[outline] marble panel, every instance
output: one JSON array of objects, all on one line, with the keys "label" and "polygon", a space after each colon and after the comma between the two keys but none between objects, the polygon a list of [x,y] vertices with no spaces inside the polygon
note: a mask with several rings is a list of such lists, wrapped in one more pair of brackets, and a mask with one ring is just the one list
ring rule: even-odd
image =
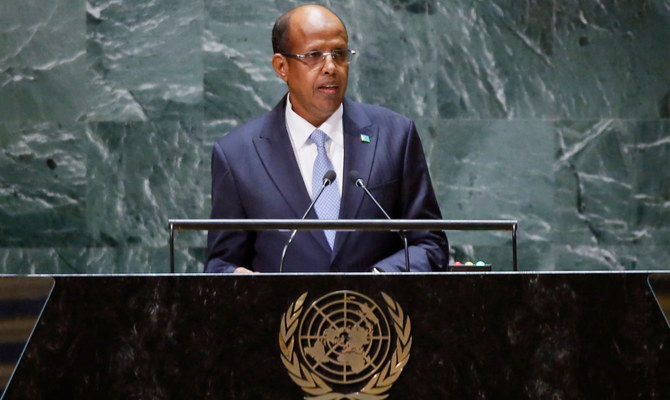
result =
[{"label": "marble panel", "polygon": [[661,2],[554,2],[530,1],[522,3],[500,0],[473,3],[469,1],[452,3],[438,2],[435,14],[429,17],[440,21],[430,44],[424,43],[424,47],[435,47],[441,62],[435,79],[441,116],[453,118],[561,118],[566,119],[612,117],[628,117],[654,118],[659,116],[658,104],[668,93],[668,85],[658,85],[659,80],[667,81],[666,66],[670,64],[668,46],[670,17]]},{"label": "marble panel", "polygon": [[[611,270],[616,271],[636,269],[636,246],[628,245],[602,245],[580,244],[556,244],[556,261],[557,269],[572,271],[588,270],[595,271],[606,271]],[[658,266],[656,261],[650,265],[640,265],[640,269],[668,269],[664,266]]]},{"label": "marble panel", "polygon": [[286,91],[286,85],[277,77],[271,64],[272,53],[271,32],[275,20],[280,14],[274,1],[257,1],[255,7],[249,7],[247,2],[223,2],[207,0],[205,4],[205,28],[203,33],[205,113],[206,120],[225,120],[234,119],[241,123],[274,107]]},{"label": "marble panel", "polygon": [[564,246],[565,254],[568,258],[582,256],[584,264],[594,260],[613,269],[657,268],[668,269],[663,257],[667,252],[663,248],[670,244],[670,230],[664,222],[668,220],[670,209],[668,195],[669,172],[664,168],[670,147],[670,125],[665,121],[611,120],[585,121],[565,121],[557,123],[558,152],[555,167],[556,180],[555,195],[557,219],[554,226],[556,240]]},{"label": "marble panel", "polygon": [[86,245],[91,241],[86,232],[87,186],[87,163],[88,144],[83,123],[64,124],[52,122],[37,123],[0,123],[0,247],[49,246],[67,243],[74,245]]},{"label": "marble panel", "polygon": [[0,3],[0,120],[5,122],[56,121],[66,122],[81,119],[86,113],[88,104],[85,32],[85,22],[83,18],[85,0],[8,0]]},{"label": "marble panel", "polygon": [[670,270],[670,248],[665,240],[659,240],[653,243],[631,244],[622,243],[618,244],[555,244],[556,264],[555,270]]},{"label": "marble panel", "polygon": [[201,33],[202,35],[203,1],[182,0],[150,1],[125,0],[121,1],[89,0],[86,7],[87,59],[92,77],[93,100],[88,118],[92,120],[127,121],[132,120],[193,118],[202,116],[202,80],[203,70]]},{"label": "marble panel", "polygon": [[206,218],[210,212],[207,198],[209,191],[209,153],[202,150],[212,144],[203,145],[202,128],[198,121],[164,121],[159,122],[131,122],[127,123],[105,122],[89,124],[87,132],[93,145],[88,161],[87,222],[92,235],[100,242],[111,246],[132,245],[164,246],[168,241],[167,224],[168,218]]},{"label": "marble panel", "polygon": [[421,120],[417,122],[443,217],[447,219],[519,219],[526,239],[540,242],[548,240],[553,219],[553,177],[552,164],[554,148],[552,123],[536,120],[441,120]]},{"label": "marble panel", "polygon": [[[50,248],[46,247],[33,248],[23,247],[6,248],[0,247],[0,274],[127,274],[170,273],[170,254],[167,240],[164,245],[159,247],[143,246],[115,246],[85,247],[81,246],[59,247]],[[198,273],[203,271],[203,263],[205,251],[204,247],[196,247],[188,246],[182,232],[175,244],[175,273]],[[206,239],[202,234],[197,238],[200,243],[205,243]]]},{"label": "marble panel", "polygon": [[664,223],[670,216],[670,173],[664,166],[670,152],[670,124],[663,121],[611,120],[593,121],[567,121],[557,124],[559,150],[556,163],[556,198],[558,218],[557,230],[562,241],[569,243],[612,244],[619,243],[644,243],[655,237],[664,237],[666,241],[670,230]]},{"label": "marble panel", "polygon": [[37,248],[19,247],[0,247],[0,271],[4,274],[56,274],[60,273],[71,274],[77,274],[82,273],[85,271],[69,261],[65,262],[60,255],[61,249],[42,247]]},{"label": "marble panel", "polygon": [[634,256],[630,264],[631,265],[626,267],[631,270],[670,270],[670,246],[666,237],[666,240],[654,240],[644,245],[632,245],[631,252]]},{"label": "marble panel", "polygon": [[[475,120],[419,119],[417,124],[422,140],[442,214],[444,219],[502,219],[519,221],[518,245],[519,251],[518,269],[554,269],[554,261],[551,256],[552,226],[555,218],[554,209],[553,186],[554,128],[552,122],[536,120]],[[494,270],[510,270],[512,265],[511,258],[511,232],[448,232],[450,245],[459,247],[454,261],[483,260],[494,265]]]}]

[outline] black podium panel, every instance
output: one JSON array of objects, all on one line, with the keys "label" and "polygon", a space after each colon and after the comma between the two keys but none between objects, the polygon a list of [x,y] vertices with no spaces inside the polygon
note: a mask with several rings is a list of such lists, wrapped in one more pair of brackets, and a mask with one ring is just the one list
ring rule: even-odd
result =
[{"label": "black podium panel", "polygon": [[[411,334],[411,344],[404,338],[408,361],[394,346],[395,340],[389,340],[391,353],[408,362],[401,374],[393,379],[389,399],[486,399],[665,398],[670,392],[670,330],[647,281],[650,273],[513,273],[443,274],[391,275],[278,275],[218,276],[192,275],[168,276],[58,276],[49,301],[5,395],[5,399],[86,399],[109,398],[153,399],[301,399],[306,394],[292,379],[281,358],[288,352],[280,344],[290,342],[285,330],[292,318],[306,320],[310,311],[327,323],[338,324],[323,299],[365,299],[385,312],[393,304],[405,314],[401,319],[388,318],[392,336]],[[308,367],[314,355],[301,355],[299,364]],[[356,308],[357,318],[369,311],[362,306]],[[344,391],[357,387],[330,385]],[[359,388],[370,382],[367,378],[360,380]],[[301,297],[305,305],[297,312]],[[369,315],[367,321],[383,319]]]}]

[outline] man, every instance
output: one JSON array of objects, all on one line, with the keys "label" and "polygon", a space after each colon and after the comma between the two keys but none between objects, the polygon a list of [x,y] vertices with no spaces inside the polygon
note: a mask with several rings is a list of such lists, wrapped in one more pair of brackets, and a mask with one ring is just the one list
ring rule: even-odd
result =
[{"label": "man", "polygon": [[[384,219],[383,213],[346,175],[358,170],[362,180],[393,219],[440,219],[441,215],[433,190],[420,140],[412,121],[387,109],[358,103],[344,97],[347,86],[349,62],[354,52],[348,49],[348,36],[344,24],[333,12],[322,6],[306,5],[291,10],[278,19],[273,29],[273,66],[278,76],[287,83],[288,93],[273,110],[232,131],[214,144],[212,163],[212,219],[300,219],[321,188],[325,170],[335,170],[337,178],[325,188],[307,219]],[[287,251],[283,265],[284,272],[329,272],[400,271],[405,269],[404,247],[397,232],[365,232],[299,231]],[[291,233],[278,231],[241,232],[237,231],[210,231],[208,238],[208,259],[205,272],[278,272],[282,251]],[[412,271],[429,271],[445,266],[448,243],[442,232],[407,232]]]}]

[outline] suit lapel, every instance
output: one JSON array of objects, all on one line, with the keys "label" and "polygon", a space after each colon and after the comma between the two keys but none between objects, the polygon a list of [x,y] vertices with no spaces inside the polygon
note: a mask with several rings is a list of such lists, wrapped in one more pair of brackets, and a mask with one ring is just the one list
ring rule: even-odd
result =
[{"label": "suit lapel", "polygon": [[[258,155],[272,181],[285,200],[294,212],[293,218],[301,219],[311,202],[311,198],[306,188],[296,160],[286,127],[285,113],[286,97],[284,97],[276,107],[272,110],[265,128],[253,141]],[[324,250],[331,251],[326,239],[322,231],[308,231]],[[311,219],[318,219],[313,209],[306,218]]]},{"label": "suit lapel", "polygon": [[[345,98],[344,103],[343,123],[344,135],[344,153],[343,184],[343,190],[340,211],[340,219],[356,219],[365,194],[363,190],[355,186],[348,175],[352,171],[358,171],[364,182],[368,182],[371,172],[378,141],[378,128],[372,124],[366,114],[361,111],[359,104]],[[337,234],[334,247],[333,258],[335,257],[349,236],[347,231],[341,231]]]}]

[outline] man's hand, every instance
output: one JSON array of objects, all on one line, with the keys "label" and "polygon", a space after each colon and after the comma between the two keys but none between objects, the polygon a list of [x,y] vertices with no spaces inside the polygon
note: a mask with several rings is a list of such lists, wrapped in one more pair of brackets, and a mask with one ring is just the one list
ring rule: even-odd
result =
[{"label": "man's hand", "polygon": [[235,274],[252,274],[259,273],[243,267],[237,267],[234,271]]}]

